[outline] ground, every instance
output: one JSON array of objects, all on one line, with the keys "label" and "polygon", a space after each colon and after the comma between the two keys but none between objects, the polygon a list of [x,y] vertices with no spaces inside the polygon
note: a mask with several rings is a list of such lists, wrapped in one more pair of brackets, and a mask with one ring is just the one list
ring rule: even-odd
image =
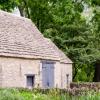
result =
[{"label": "ground", "polygon": [[72,95],[67,92],[61,91],[58,89],[49,90],[43,91],[43,90],[41,91],[37,89],[30,91],[32,90],[22,89],[0,89],[0,100],[100,100],[100,92],[90,91],[86,91],[82,93],[84,94],[78,95]]}]

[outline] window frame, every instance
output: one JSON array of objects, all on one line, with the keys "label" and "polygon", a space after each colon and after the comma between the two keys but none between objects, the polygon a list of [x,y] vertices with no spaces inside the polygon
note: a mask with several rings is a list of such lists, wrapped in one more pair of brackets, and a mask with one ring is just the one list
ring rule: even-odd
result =
[{"label": "window frame", "polygon": [[[26,87],[29,88],[34,88],[35,82],[35,74],[26,74]],[[32,81],[31,85],[32,83],[32,86],[28,86],[28,77],[32,78],[31,82]]]}]

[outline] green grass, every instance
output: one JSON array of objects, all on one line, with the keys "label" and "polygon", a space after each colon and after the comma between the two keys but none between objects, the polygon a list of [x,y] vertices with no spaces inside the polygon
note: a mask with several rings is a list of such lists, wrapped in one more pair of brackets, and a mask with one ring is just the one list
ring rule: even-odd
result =
[{"label": "green grass", "polygon": [[24,99],[25,100],[33,100],[33,93],[32,92],[28,92],[24,91],[21,93],[20,94]]},{"label": "green grass", "polygon": [[52,89],[54,90],[49,90],[46,92],[41,91],[37,90],[32,91],[26,90],[22,89],[24,90],[16,89],[0,89],[0,100],[100,100],[100,92],[91,91],[87,91],[84,93],[80,95],[70,95],[70,94],[66,92],[61,92],[60,90]]}]

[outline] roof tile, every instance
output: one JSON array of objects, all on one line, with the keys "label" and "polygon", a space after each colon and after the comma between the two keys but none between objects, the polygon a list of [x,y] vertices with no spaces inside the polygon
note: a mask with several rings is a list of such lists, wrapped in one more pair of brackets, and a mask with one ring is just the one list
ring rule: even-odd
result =
[{"label": "roof tile", "polygon": [[30,19],[25,18],[16,16],[12,14],[2,11],[0,11],[0,55],[3,56],[20,57],[28,58],[41,59],[45,59],[56,60],[60,61],[64,63],[72,63],[71,60],[67,57],[65,55],[62,51],[57,48],[51,40],[45,38],[40,32],[37,28],[32,22]]}]

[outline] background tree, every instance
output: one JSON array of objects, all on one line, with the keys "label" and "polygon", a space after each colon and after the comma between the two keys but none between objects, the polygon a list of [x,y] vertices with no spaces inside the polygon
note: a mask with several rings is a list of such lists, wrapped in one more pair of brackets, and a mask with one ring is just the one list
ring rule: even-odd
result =
[{"label": "background tree", "polygon": [[94,42],[93,40],[94,44],[94,48],[96,49],[95,58],[95,64],[94,62],[95,68],[94,81],[98,81],[96,82],[100,81],[100,44],[99,46],[100,42],[100,1],[98,0],[92,0],[92,3],[91,4],[93,8],[93,13],[94,15],[91,21],[92,23],[92,28],[95,38]]},{"label": "background tree", "polygon": [[13,0],[0,0],[0,9],[7,11],[12,11],[13,8],[14,10],[14,8],[16,4],[17,3]]},{"label": "background tree", "polygon": [[[93,76],[95,81],[96,81],[96,77],[99,76],[100,77],[98,74],[94,76],[94,72],[97,73],[95,67],[93,66],[96,65],[100,60],[100,44],[99,46],[100,40],[100,1],[98,0],[53,0],[8,0],[0,0],[0,8],[7,11],[10,11],[16,7],[19,9],[21,16],[27,17],[32,19],[32,20],[36,25],[40,31],[45,35],[43,36],[50,38],[58,47],[64,51],[66,55],[70,57],[74,63],[73,72],[74,73],[73,76],[74,81],[93,81]],[[85,17],[81,14],[85,11],[84,10],[85,5],[88,5],[93,12],[93,17],[89,18],[89,20],[85,19]]]}]

